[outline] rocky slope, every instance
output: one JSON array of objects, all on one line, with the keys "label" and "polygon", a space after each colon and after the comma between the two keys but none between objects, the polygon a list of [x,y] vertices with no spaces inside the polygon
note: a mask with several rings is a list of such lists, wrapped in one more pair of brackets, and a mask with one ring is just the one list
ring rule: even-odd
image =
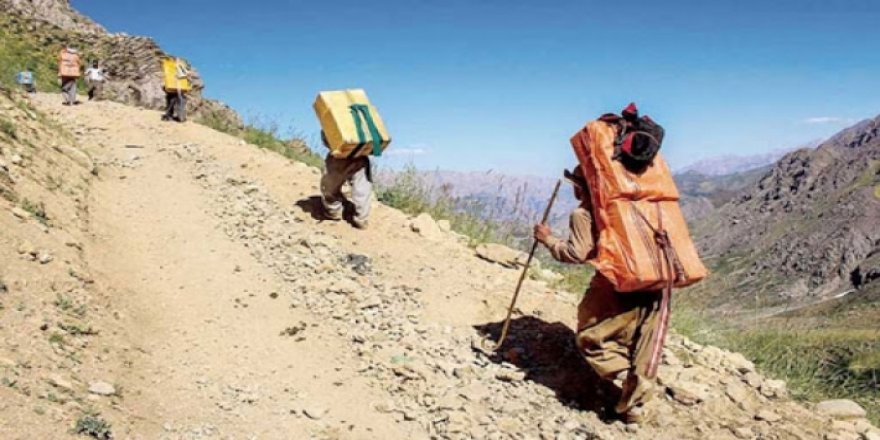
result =
[{"label": "rocky slope", "polygon": [[[95,59],[100,59],[110,78],[106,84],[104,93],[107,98],[119,102],[156,109],[165,105],[160,60],[166,54],[151,38],[132,36],[122,33],[110,34],[102,27],[73,9],[67,0],[0,0],[0,8],[4,10],[0,25],[8,38],[26,39],[30,46],[41,53],[39,57],[41,63],[53,65],[46,69],[34,69],[43,72],[53,72],[58,51],[65,46],[75,47],[82,52],[84,62]],[[194,116],[211,122],[214,126],[232,129],[241,127],[242,123],[239,116],[230,108],[223,103],[203,97],[204,83],[199,76],[197,70],[193,68],[194,79],[193,84],[194,89],[189,95],[188,109]],[[20,69],[26,66],[16,66]]]},{"label": "rocky slope", "polygon": [[845,402],[830,402],[813,408],[790,401],[784,383],[762,377],[744,357],[673,336],[660,376],[661,395],[651,406],[660,417],[641,428],[607,420],[597,404],[596,385],[571,345],[574,297],[539,282],[528,281],[510,339],[497,356],[479,351],[480,333],[494,334],[518,271],[481,260],[454,235],[422,224],[417,234],[403,213],[378,205],[372,229],[364,232],[311,217],[319,172],[193,123],[161,125],[156,114],[106,102],[65,109],[49,94],[32,103],[18,95],[0,95],[0,118],[15,127],[14,135],[0,134],[0,154],[6,198],[0,202],[0,280],[0,338],[0,438],[67,438],[74,427],[99,439],[106,428],[117,438],[487,438],[700,439],[705,438],[874,439],[879,433]]},{"label": "rocky slope", "polygon": [[[736,302],[758,290],[765,294],[769,305],[784,303],[797,304],[825,299],[851,290],[864,291],[876,280],[876,256],[880,251],[880,164],[880,117],[864,121],[841,132],[814,149],[803,149],[788,154],[739,197],[722,207],[697,228],[697,240],[704,255],[713,261],[719,280],[736,280],[737,291],[725,290],[716,299],[716,304]],[[710,291],[718,286],[708,285]]]}]

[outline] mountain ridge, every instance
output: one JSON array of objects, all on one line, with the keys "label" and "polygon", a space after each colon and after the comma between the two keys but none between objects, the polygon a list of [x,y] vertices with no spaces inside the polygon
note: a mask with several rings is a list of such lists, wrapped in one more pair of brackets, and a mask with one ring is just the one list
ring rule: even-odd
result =
[{"label": "mountain ridge", "polygon": [[[874,271],[873,267],[863,267],[880,248],[880,232],[876,226],[880,215],[880,200],[875,195],[875,188],[880,182],[880,116],[861,122],[840,132],[814,149],[801,149],[787,154],[766,174],[737,198],[726,204],[697,227],[696,238],[704,255],[716,260],[716,266],[725,266],[721,273],[743,276],[746,290],[758,289],[774,293],[768,296],[775,302],[784,299],[797,302],[811,297],[826,298],[856,286],[853,282],[853,273]],[[762,255],[759,260],[751,255]]]}]

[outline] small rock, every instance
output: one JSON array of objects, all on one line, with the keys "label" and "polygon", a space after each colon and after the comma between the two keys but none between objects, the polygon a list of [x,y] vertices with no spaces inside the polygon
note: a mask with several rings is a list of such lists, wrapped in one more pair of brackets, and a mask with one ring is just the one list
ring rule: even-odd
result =
[{"label": "small rock", "polygon": [[363,276],[369,275],[372,271],[372,260],[367,255],[352,254],[348,254],[345,256],[340,258],[340,262],[345,265],[351,267],[354,272]]},{"label": "small rock", "polygon": [[772,411],[765,409],[761,409],[755,416],[755,420],[761,420],[765,421],[769,423],[773,423],[777,422],[782,419],[778,414]]},{"label": "small rock", "polygon": [[34,245],[30,241],[25,240],[19,244],[19,246],[17,250],[19,254],[24,255],[28,255],[33,256],[37,255],[38,251]]},{"label": "small rock", "polygon": [[439,240],[442,236],[442,232],[439,226],[430,215],[426,213],[422,213],[410,221],[410,227],[412,231],[429,240]]},{"label": "small rock", "polygon": [[726,386],[725,393],[733,402],[738,404],[742,404],[748,400],[749,392],[746,388],[739,384],[735,383],[731,383]]},{"label": "small rock", "polygon": [[880,440],[880,430],[870,430],[872,431],[867,431],[861,434],[862,436],[862,440]]},{"label": "small rock", "polygon": [[310,405],[303,408],[302,411],[304,415],[311,419],[315,420],[319,420],[325,416],[328,410],[322,407],[314,405]]},{"label": "small rock", "polygon": [[522,253],[521,252],[499,244],[491,243],[478,245],[475,251],[478,257],[491,262],[497,263],[505,267],[512,268],[519,267]]},{"label": "small rock", "polygon": [[374,410],[380,413],[385,414],[389,414],[395,411],[396,407],[395,407],[394,403],[389,401],[390,402],[380,402],[376,403],[372,406]]},{"label": "small rock", "polygon": [[816,406],[816,410],[820,414],[840,420],[865,418],[867,412],[859,405],[851,400],[843,399],[838,399],[836,400],[829,400],[821,402]]},{"label": "small rock", "polygon": [[14,216],[20,219],[27,219],[30,215],[28,212],[23,209],[19,207],[13,207],[11,211]]},{"label": "small rock", "polygon": [[743,378],[744,382],[750,386],[754,388],[759,388],[763,382],[763,378],[759,374],[755,372],[748,372]]},{"label": "small rock", "polygon": [[497,422],[497,428],[502,432],[512,437],[514,436],[521,435],[522,428],[520,423],[515,419],[511,417],[500,417]]},{"label": "small rock", "polygon": [[828,433],[824,435],[824,440],[861,440],[861,435],[849,432],[834,432],[832,433]]},{"label": "small rock", "polygon": [[753,439],[755,436],[753,432],[750,428],[744,427],[740,427],[738,428],[732,429],[732,434],[739,439],[747,440]]},{"label": "small rock", "polygon": [[526,376],[525,372],[520,371],[503,369],[497,372],[495,377],[499,380],[507,382],[519,382],[524,380]]},{"label": "small rock", "polygon": [[108,396],[115,395],[116,391],[114,386],[108,383],[100,381],[95,382],[90,383],[88,391],[93,394],[103,396]]},{"label": "small rock", "polygon": [[668,386],[667,389],[670,395],[678,402],[684,405],[689,406],[695,405],[705,400],[705,393],[696,383],[688,382],[679,382]]},{"label": "small rock", "polygon": [[743,374],[755,371],[755,367],[753,363],[747,359],[740,353],[731,353],[726,356],[727,363],[733,368]]},{"label": "small rock", "polygon": [[48,382],[53,386],[62,390],[70,392],[75,391],[72,383],[64,379],[58,375],[53,375],[49,377]]},{"label": "small rock", "polygon": [[10,161],[13,165],[22,166],[23,162],[23,157],[18,154],[13,154],[11,158],[10,157]]},{"label": "small rock", "polygon": [[852,422],[857,432],[861,433],[870,431],[874,429],[874,427],[868,420],[864,419],[860,419]]},{"label": "small rock", "polygon": [[38,260],[40,264],[47,264],[53,261],[54,257],[46,251],[40,251],[37,256],[37,260]]},{"label": "small rock", "polygon": [[457,378],[464,380],[472,379],[478,377],[478,374],[473,366],[466,366],[462,367],[457,367],[453,369],[453,375]]},{"label": "small rock", "polygon": [[831,430],[836,431],[842,431],[854,433],[858,433],[858,432],[854,424],[848,421],[834,420],[831,424]]},{"label": "small rock", "polygon": [[439,228],[442,232],[447,233],[451,231],[451,225],[450,221],[445,219],[437,220],[437,224]]},{"label": "small rock", "polygon": [[779,380],[765,380],[760,386],[760,391],[763,396],[770,398],[784,398],[787,394],[785,381]]}]

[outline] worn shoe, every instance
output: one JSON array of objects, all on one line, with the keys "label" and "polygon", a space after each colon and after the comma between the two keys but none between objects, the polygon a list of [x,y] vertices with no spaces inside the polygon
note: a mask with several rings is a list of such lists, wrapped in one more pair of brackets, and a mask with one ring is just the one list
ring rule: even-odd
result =
[{"label": "worn shoe", "polygon": [[[615,408],[615,412],[625,421],[629,420],[644,419],[644,407],[654,396],[653,384],[651,380],[646,379],[634,373],[628,374],[623,384],[622,394]],[[634,421],[626,423],[641,423],[638,421]]]},{"label": "worn shoe", "polygon": [[368,229],[369,224],[368,220],[364,220],[360,221],[356,220],[353,220],[352,223],[357,229],[364,230]]},{"label": "worn shoe", "polygon": [[325,208],[323,210],[322,216],[323,214],[324,219],[328,220],[337,221],[342,220],[343,216],[343,215],[342,211],[330,211]]},{"label": "worn shoe", "polygon": [[627,424],[642,424],[646,419],[646,411],[644,405],[640,404],[636,406],[621,414],[620,415],[621,421]]}]

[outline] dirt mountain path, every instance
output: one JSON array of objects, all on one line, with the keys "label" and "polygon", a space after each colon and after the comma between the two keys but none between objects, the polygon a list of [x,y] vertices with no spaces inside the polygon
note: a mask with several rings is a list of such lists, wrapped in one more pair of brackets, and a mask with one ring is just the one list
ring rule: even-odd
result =
[{"label": "dirt mountain path", "polygon": [[427,238],[413,232],[404,213],[379,205],[366,232],[341,223],[323,222],[313,217],[319,172],[200,125],[161,123],[158,113],[106,102],[63,108],[55,95],[38,95],[36,105],[76,134],[78,144],[91,154],[100,169],[88,199],[88,240],[82,246],[97,289],[112,299],[114,332],[106,343],[123,347],[98,368],[124,391],[110,414],[122,438],[383,438],[649,438],[653,439],[744,438],[808,439],[841,432],[846,427],[828,428],[830,420],[788,400],[782,384],[762,378],[743,357],[673,337],[660,380],[665,392],[657,401],[658,421],[640,428],[602,420],[594,385],[571,345],[574,298],[538,282],[528,282],[520,308],[530,316],[519,316],[501,357],[487,356],[471,348],[479,341],[478,328],[495,334],[517,272],[480,260],[450,232]]},{"label": "dirt mountain path", "polygon": [[[289,308],[272,299],[284,282],[254,260],[247,249],[229,240],[210,215],[210,201],[181,165],[157,150],[156,133],[148,128],[131,130],[133,120],[93,120],[95,108],[77,107],[69,114],[103,138],[123,139],[125,143],[94,151],[104,163],[124,165],[110,167],[93,188],[90,207],[94,240],[85,247],[94,275],[105,289],[111,290],[130,321],[131,342],[145,354],[130,368],[118,371],[118,381],[125,384],[127,408],[140,419],[129,428],[141,438],[156,438],[165,433],[220,432],[238,438],[304,438],[317,429],[291,414],[309,408],[331,428],[357,426],[356,437],[383,438],[406,436],[386,417],[368,412],[374,393],[352,373],[338,366],[352,364],[344,344],[306,312]],[[283,329],[303,323],[310,326],[307,341],[296,343],[278,336]],[[333,403],[348,400],[356,403],[337,407]]]}]

